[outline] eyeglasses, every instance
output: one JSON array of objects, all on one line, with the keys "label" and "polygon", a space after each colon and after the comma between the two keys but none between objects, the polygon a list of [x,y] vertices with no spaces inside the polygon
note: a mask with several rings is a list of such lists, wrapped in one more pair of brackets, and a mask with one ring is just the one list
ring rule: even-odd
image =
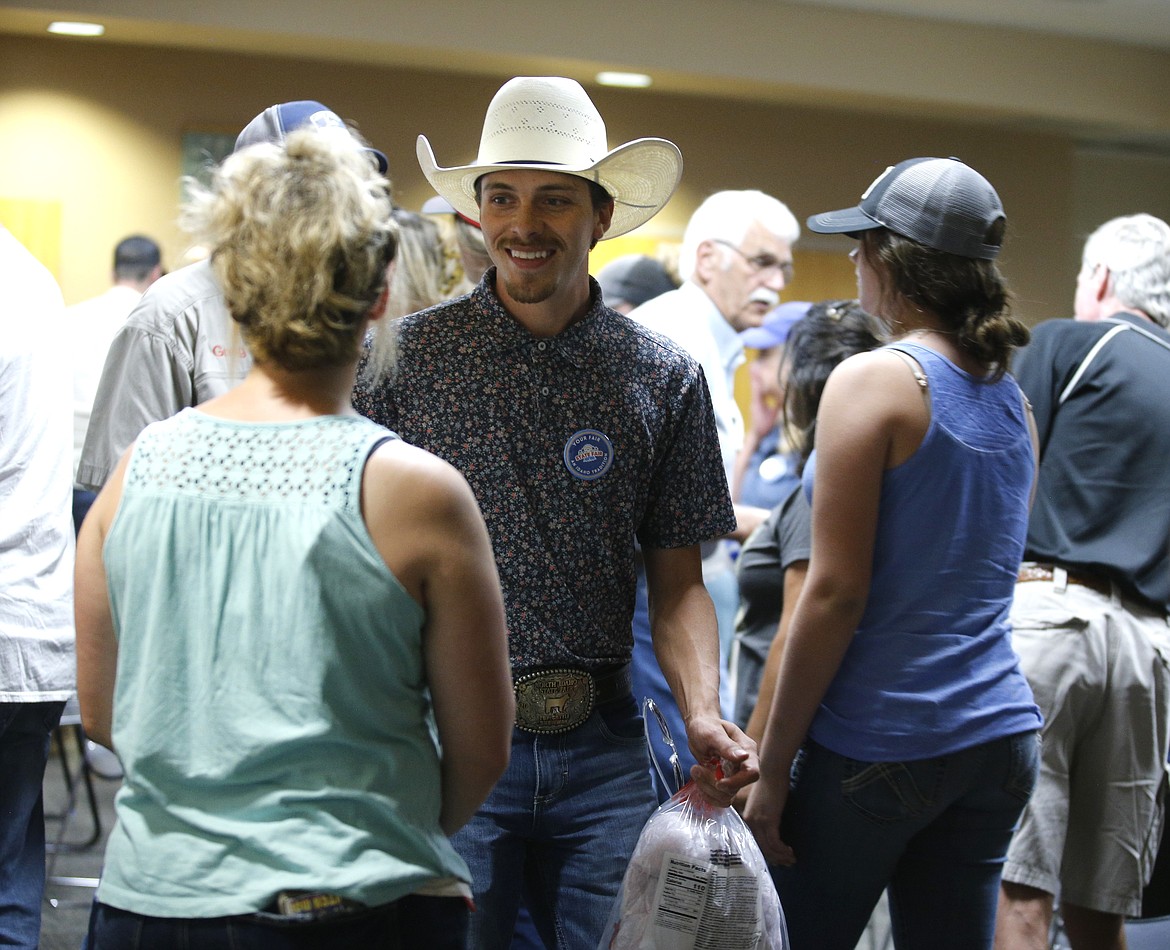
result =
[{"label": "eyeglasses", "polygon": [[779,272],[783,277],[786,283],[792,281],[794,274],[794,263],[790,260],[782,261],[769,254],[748,255],[732,242],[722,239],[711,239],[715,243],[729,248],[742,257],[754,273],[763,273],[771,271]]}]

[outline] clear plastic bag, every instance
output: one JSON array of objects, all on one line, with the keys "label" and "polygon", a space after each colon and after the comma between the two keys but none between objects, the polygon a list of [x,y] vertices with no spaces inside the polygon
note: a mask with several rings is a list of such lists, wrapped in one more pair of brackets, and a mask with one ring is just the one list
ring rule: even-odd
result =
[{"label": "clear plastic bag", "polygon": [[764,858],[749,829],[735,810],[710,805],[691,781],[657,809],[642,830],[598,950],[788,950],[789,946],[783,911]]}]

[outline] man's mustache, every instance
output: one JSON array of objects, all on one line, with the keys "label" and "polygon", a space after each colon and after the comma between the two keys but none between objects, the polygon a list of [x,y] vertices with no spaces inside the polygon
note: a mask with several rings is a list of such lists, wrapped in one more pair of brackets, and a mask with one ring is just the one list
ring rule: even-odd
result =
[{"label": "man's mustache", "polygon": [[765,287],[756,289],[750,296],[749,300],[754,303],[758,302],[763,304],[770,309],[773,308],[779,304],[779,295],[777,292]]}]

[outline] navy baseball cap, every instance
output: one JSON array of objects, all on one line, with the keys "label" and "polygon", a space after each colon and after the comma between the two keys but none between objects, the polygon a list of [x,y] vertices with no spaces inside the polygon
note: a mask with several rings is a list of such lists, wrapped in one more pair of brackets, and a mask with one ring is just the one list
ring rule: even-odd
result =
[{"label": "navy baseball cap", "polygon": [[807,219],[808,229],[820,233],[844,233],[855,237],[862,231],[883,227],[932,248],[968,258],[992,260],[1000,253],[1000,243],[986,243],[995,222],[1006,217],[997,192],[982,175],[955,158],[913,158],[890,167],[871,184],[855,207],[813,215]]},{"label": "navy baseball cap", "polygon": [[[340,117],[321,103],[310,100],[300,100],[270,106],[254,118],[241,132],[237,138],[235,146],[236,151],[251,145],[268,142],[280,144],[289,132],[310,127],[327,131],[340,130],[347,135],[352,134]],[[359,144],[374,158],[380,173],[385,174],[388,169],[388,161],[384,153],[374,148]]]}]

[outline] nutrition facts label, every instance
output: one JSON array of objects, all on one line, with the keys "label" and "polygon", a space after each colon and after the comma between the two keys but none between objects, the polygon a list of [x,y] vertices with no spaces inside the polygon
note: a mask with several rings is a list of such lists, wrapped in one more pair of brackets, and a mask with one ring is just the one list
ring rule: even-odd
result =
[{"label": "nutrition facts label", "polygon": [[757,946],[762,934],[761,913],[758,885],[755,875],[741,863],[736,855],[715,853],[710,862],[701,863],[679,854],[664,851],[653,912],[654,946],[659,950],[748,950]]}]

